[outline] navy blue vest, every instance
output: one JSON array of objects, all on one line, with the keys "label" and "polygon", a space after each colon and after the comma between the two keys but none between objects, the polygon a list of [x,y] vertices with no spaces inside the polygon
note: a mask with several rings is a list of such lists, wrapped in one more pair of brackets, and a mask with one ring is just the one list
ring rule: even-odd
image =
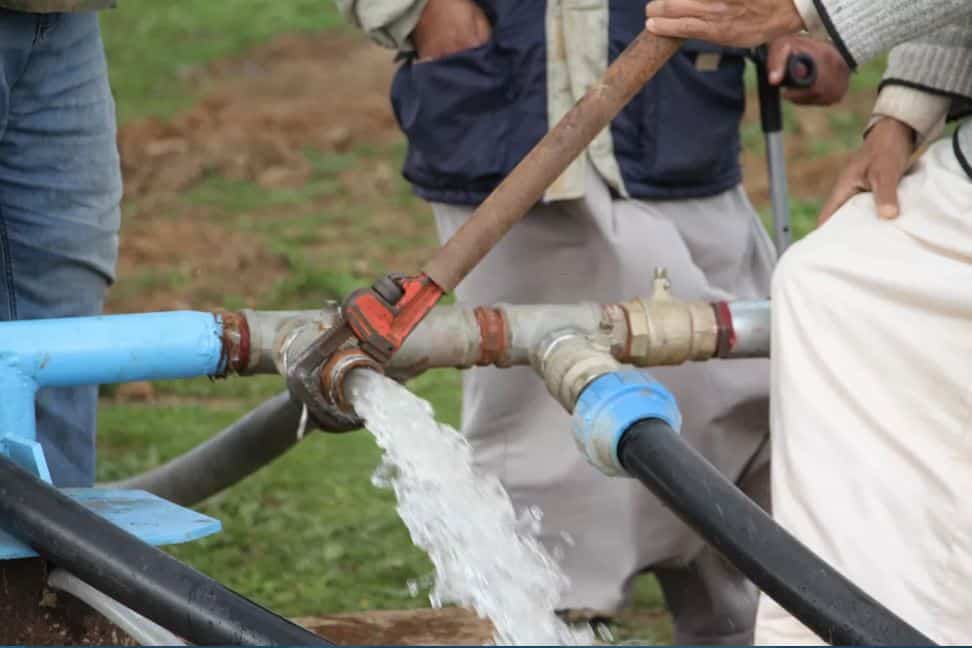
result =
[{"label": "navy blue vest", "polygon": [[[492,38],[486,45],[426,63],[403,62],[392,85],[392,102],[399,124],[409,140],[404,173],[419,196],[432,201],[473,206],[482,201],[548,130],[545,26],[546,8],[543,0],[476,0],[493,22]],[[731,52],[698,42],[689,42],[612,122],[614,149],[627,190],[634,198],[671,199],[711,196],[741,182],[739,126],[745,105],[743,78],[745,60],[738,51]],[[610,61],[614,60],[644,27],[644,0],[610,0]],[[704,50],[724,52],[719,70],[700,72],[695,67],[696,55]]]}]

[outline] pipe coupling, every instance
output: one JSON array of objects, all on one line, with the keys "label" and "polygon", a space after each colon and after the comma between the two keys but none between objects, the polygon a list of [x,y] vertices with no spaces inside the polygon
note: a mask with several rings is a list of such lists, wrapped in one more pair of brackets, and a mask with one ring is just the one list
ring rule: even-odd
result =
[{"label": "pipe coupling", "polygon": [[350,347],[344,350],[334,353],[320,371],[321,388],[324,399],[341,413],[352,419],[358,420],[352,405],[345,396],[345,381],[352,370],[359,369],[368,369],[383,374],[382,366],[358,347]]},{"label": "pipe coupling", "polygon": [[605,374],[618,370],[620,366],[611,355],[609,346],[602,344],[574,330],[566,330],[551,334],[538,345],[533,353],[532,364],[544,380],[549,392],[561,403],[568,412],[572,412],[579,396],[590,383]]},{"label": "pipe coupling", "polygon": [[627,316],[629,339],[628,346],[620,360],[640,367],[674,365],[679,365],[689,361],[709,360],[716,356],[718,348],[719,328],[715,311],[708,302],[686,302],[673,299],[668,278],[664,270],[656,271],[653,294],[650,300],[638,299],[622,304]]},{"label": "pipe coupling", "polygon": [[627,475],[618,456],[618,446],[623,436],[631,426],[640,421],[648,419],[664,420],[676,433],[680,430],[682,420],[675,397],[665,386],[641,371],[628,369],[601,376],[584,389],[577,402],[573,417],[573,430],[576,443],[591,464],[607,476],[620,476]]}]

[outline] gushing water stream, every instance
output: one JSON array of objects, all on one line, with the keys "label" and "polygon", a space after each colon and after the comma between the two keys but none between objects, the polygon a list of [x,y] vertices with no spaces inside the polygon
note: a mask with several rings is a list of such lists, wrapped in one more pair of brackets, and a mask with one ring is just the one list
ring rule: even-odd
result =
[{"label": "gushing water stream", "polygon": [[433,605],[452,603],[468,607],[494,623],[496,643],[508,645],[592,644],[593,634],[572,629],[554,614],[555,605],[568,582],[562,571],[536,538],[536,529],[526,529],[519,523],[509,496],[495,477],[479,474],[473,469],[470,445],[454,428],[436,422],[430,405],[397,383],[374,372],[358,370],[347,379],[351,401],[384,452],[383,463],[376,475],[376,483],[393,488],[398,502],[398,511],[416,545],[427,552],[435,568],[435,581],[431,596]]}]

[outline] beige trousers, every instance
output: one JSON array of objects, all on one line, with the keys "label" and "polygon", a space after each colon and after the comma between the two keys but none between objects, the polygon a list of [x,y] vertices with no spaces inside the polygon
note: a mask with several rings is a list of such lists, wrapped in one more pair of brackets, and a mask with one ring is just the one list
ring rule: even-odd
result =
[{"label": "beige trousers", "polygon": [[[569,417],[547,393],[543,383],[528,367],[504,370],[481,368],[464,373],[463,426],[480,467],[499,476],[518,507],[537,506],[543,511],[543,542],[558,553],[573,584],[561,607],[613,614],[623,604],[629,579],[644,569],[655,568],[675,617],[677,640],[683,643],[746,643],[751,636],[757,599],[753,587],[662,506],[642,485],[630,479],[605,477],[590,466],[573,444]],[[612,302],[650,294],[654,267],[667,266],[677,297],[715,300],[766,297],[776,253],[741,187],[707,199],[658,202],[614,199],[596,173],[588,170],[586,199],[536,206],[458,288],[457,297],[466,304]],[[768,435],[768,361],[748,360],[704,363],[652,371],[677,395],[685,418],[683,436],[729,477],[738,481],[746,473],[746,485],[756,496],[768,494],[766,454],[756,458]],[[468,208],[436,204],[434,210],[442,239],[450,237],[471,214]]]},{"label": "beige trousers", "polygon": [[[942,643],[972,643],[972,424],[972,183],[962,171],[948,141],[935,144],[901,185],[902,216],[896,221],[879,221],[871,194],[856,196],[829,223],[785,253],[773,281],[772,432],[772,491],[774,515],[780,523],[859,586],[931,638]],[[764,595],[760,604],[757,641],[770,644],[806,644],[820,641]]]}]

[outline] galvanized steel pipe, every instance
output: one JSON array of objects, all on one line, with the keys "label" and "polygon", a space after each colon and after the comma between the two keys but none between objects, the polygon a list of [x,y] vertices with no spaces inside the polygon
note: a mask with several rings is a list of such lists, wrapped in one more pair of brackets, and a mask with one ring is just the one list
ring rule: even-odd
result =
[{"label": "galvanized steel pipe", "polygon": [[[663,357],[668,364],[715,357],[717,350],[713,346],[720,330],[727,343],[718,355],[723,358],[766,357],[769,352],[769,301],[732,302],[722,305],[641,299],[622,305],[501,305],[490,307],[437,306],[412,334],[386,370],[395,379],[407,379],[432,368],[467,368],[479,365],[518,366],[537,362],[550,368],[544,374],[551,392],[570,410],[573,405],[572,395],[585,386],[585,375],[572,353],[594,354],[605,367],[625,363],[648,367]],[[116,484],[120,487],[144,489],[184,505],[191,505],[225,489],[281,455],[297,442],[302,409],[284,393],[264,404],[204,444],[154,470]],[[237,357],[240,374],[286,373],[288,358],[340,320],[337,304],[315,311],[242,311],[233,327],[238,333],[224,354]],[[552,365],[551,335],[559,331],[572,331],[574,339],[570,345],[561,345]],[[714,327],[712,334],[701,334],[700,327]],[[682,335],[669,336],[681,326],[686,327]],[[596,337],[596,348],[587,338]],[[233,322],[231,315],[222,319]]]},{"label": "galvanized steel pipe", "polygon": [[733,340],[726,358],[766,358],[769,354],[770,348],[771,314],[769,301],[734,301],[727,304],[732,330]]},{"label": "galvanized steel pipe", "polygon": [[[433,368],[507,367],[529,365],[537,346],[553,332],[566,329],[599,337],[619,362],[646,367],[722,358],[767,357],[769,352],[769,301],[731,302],[723,305],[652,298],[606,306],[590,303],[570,305],[499,305],[492,307],[441,306],[434,309],[413,332],[385,370],[395,378],[406,379]],[[283,313],[244,311],[250,335],[250,359],[240,367],[240,373],[285,373],[294,355],[339,320],[337,305],[317,311]],[[718,343],[720,334],[726,337],[724,349]]]}]

